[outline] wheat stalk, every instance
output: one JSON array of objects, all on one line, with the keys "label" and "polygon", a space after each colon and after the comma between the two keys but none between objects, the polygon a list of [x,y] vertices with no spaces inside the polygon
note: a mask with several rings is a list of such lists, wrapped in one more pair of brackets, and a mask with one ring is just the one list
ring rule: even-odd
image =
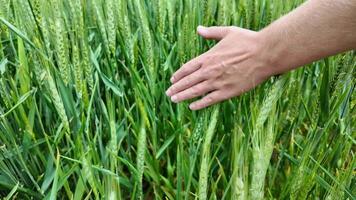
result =
[{"label": "wheat stalk", "polygon": [[[104,46],[105,51],[108,56],[110,55],[110,51],[108,37],[107,33],[106,24],[104,20],[102,5],[103,4],[94,3],[96,2],[92,1],[92,5],[94,9],[95,13],[96,19],[98,26],[101,38],[102,38]],[[100,2],[102,2],[101,0]]]},{"label": "wheat stalk", "polygon": [[70,70],[69,65],[68,54],[68,50],[67,46],[68,42],[66,36],[67,36],[64,28],[64,24],[62,16],[60,12],[60,8],[61,8],[60,4],[57,0],[53,0],[54,12],[54,24],[52,30],[53,28],[54,34],[54,38],[57,54],[58,64],[61,74],[62,79],[65,84],[68,84],[70,80],[70,75],[69,77]]},{"label": "wheat stalk", "polygon": [[279,99],[281,95],[284,90],[284,86],[286,81],[285,79],[279,79],[273,86],[271,90],[268,95],[263,102],[257,117],[255,124],[254,130],[254,134],[252,139],[253,149],[253,159],[254,161],[252,169],[252,181],[250,191],[250,195],[252,199],[263,199],[264,191],[265,174],[266,174],[269,163],[272,153],[274,141],[276,133],[273,127],[275,123],[274,115],[268,119],[268,126],[266,131],[264,131],[264,124],[272,111],[276,109],[277,100]]},{"label": "wheat stalk", "polygon": [[62,121],[65,131],[70,132],[69,121],[66,114],[63,103],[59,94],[54,80],[52,76],[49,71],[46,72],[47,82],[48,87],[50,94],[51,92],[51,97],[53,101],[53,103],[58,113],[58,114]]},{"label": "wheat stalk", "polygon": [[115,53],[116,41],[116,33],[117,27],[116,22],[117,20],[114,13],[115,13],[114,10],[117,6],[115,6],[115,4],[113,0],[107,0],[105,4],[106,11],[107,17],[106,15],[107,20],[106,21],[107,27],[108,43],[109,48],[112,55],[116,54]]},{"label": "wheat stalk", "polygon": [[207,130],[202,148],[202,154],[200,170],[199,177],[199,199],[202,200],[206,200],[207,198],[208,182],[209,166],[210,158],[210,154],[211,142],[214,135],[215,129],[218,119],[219,110],[219,106],[215,106],[211,116],[211,120]]}]

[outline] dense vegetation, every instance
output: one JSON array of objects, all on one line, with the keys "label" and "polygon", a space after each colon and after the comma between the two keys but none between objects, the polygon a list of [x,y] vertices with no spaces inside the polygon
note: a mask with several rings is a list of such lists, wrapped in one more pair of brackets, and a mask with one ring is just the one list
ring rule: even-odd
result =
[{"label": "dense vegetation", "polygon": [[196,25],[234,25],[255,30],[260,30],[279,17],[301,4],[302,0],[135,0],[0,0],[0,197],[19,199],[241,199],[355,199],[356,189],[355,171],[356,165],[355,153],[356,121],[355,74],[356,64],[355,51],[328,58],[287,74],[272,78],[261,86],[241,96],[201,111],[191,112],[186,103],[175,105],[163,93],[169,86],[169,76],[185,62],[205,51],[215,43],[205,41],[196,35]]}]

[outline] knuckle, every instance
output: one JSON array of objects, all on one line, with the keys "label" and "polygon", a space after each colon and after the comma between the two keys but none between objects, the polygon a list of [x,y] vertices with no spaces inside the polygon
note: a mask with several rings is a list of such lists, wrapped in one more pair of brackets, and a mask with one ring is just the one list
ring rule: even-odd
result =
[{"label": "knuckle", "polygon": [[213,103],[215,99],[213,96],[207,96],[205,100],[206,103],[209,104]]},{"label": "knuckle", "polygon": [[194,95],[199,95],[200,91],[200,88],[197,86],[195,86],[191,88],[191,94]]},{"label": "knuckle", "polygon": [[211,77],[212,73],[213,74],[209,68],[204,69],[202,71],[202,75],[204,78],[208,78]]},{"label": "knuckle", "polygon": [[209,70],[209,72],[207,74],[208,77],[216,79],[217,75],[217,71],[214,69],[213,69]]},{"label": "knuckle", "polygon": [[222,90],[221,95],[219,95],[220,97],[220,101],[226,100],[231,98],[236,95],[234,95],[235,93],[235,91],[231,89],[224,89],[226,90]]},{"label": "knuckle", "polygon": [[210,68],[210,72],[215,74],[219,72],[219,66],[214,66]]},{"label": "knuckle", "polygon": [[233,32],[238,30],[239,29],[235,26],[228,26],[228,28],[229,32]]},{"label": "knuckle", "polygon": [[213,55],[209,54],[208,54],[204,56],[204,64],[209,64],[213,61],[214,57]]},{"label": "knuckle", "polygon": [[216,65],[209,67],[207,70],[206,74],[210,77],[216,77],[220,75],[221,73],[222,68],[221,65]]},{"label": "knuckle", "polygon": [[196,58],[184,64],[182,67],[185,67],[183,68],[187,70],[195,66],[200,64],[200,61],[199,57]]},{"label": "knuckle", "polygon": [[178,86],[174,85],[173,86],[172,85],[170,89],[173,93],[176,92],[177,88],[177,87]]},{"label": "knuckle", "polygon": [[178,77],[184,76],[184,74],[185,74],[187,70],[185,68],[181,68],[180,71],[179,69],[175,75]]},{"label": "knuckle", "polygon": [[214,68],[215,72],[219,73],[223,71],[225,64],[223,61],[218,64],[216,65],[215,66]]},{"label": "knuckle", "polygon": [[182,65],[181,70],[183,72],[184,72],[188,69],[186,68],[189,68],[189,63],[186,63]]},{"label": "knuckle", "polygon": [[199,57],[194,60],[192,62],[193,65],[198,65],[198,66],[202,64],[201,58]]},{"label": "knuckle", "polygon": [[194,88],[196,93],[196,95],[201,95],[205,93],[208,89],[208,85],[200,85],[198,86],[197,86]]},{"label": "knuckle", "polygon": [[180,85],[178,86],[183,87],[184,87],[189,84],[189,80],[190,79],[186,78],[182,80]]},{"label": "knuckle", "polygon": [[220,100],[224,100],[229,98],[229,93],[227,92],[224,93],[220,95]]},{"label": "knuckle", "polygon": [[181,76],[181,71],[180,70],[176,72],[172,75],[172,78],[176,80],[180,78]]},{"label": "knuckle", "polygon": [[223,80],[219,81],[219,85],[221,89],[228,91],[234,88],[231,86],[233,86],[232,82],[231,84],[230,81],[225,79],[221,79]]},{"label": "knuckle", "polygon": [[207,54],[205,57],[206,60],[211,60],[212,59],[212,55],[211,54]]},{"label": "knuckle", "polygon": [[224,85],[223,81],[222,81],[215,79],[213,82],[212,80],[210,84],[214,89],[218,89],[223,87]]}]

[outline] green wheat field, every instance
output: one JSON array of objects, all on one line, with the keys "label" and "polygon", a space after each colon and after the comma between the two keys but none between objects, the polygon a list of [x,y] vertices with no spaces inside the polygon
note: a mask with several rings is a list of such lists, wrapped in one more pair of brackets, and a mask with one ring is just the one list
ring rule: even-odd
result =
[{"label": "green wheat field", "polygon": [[169,78],[181,65],[212,47],[216,43],[202,39],[196,33],[196,26],[233,25],[258,31],[301,4],[301,0],[0,0],[0,199],[151,199],[250,200],[273,199],[325,199],[329,200],[356,199],[356,91],[356,52],[348,52],[322,60],[286,74],[273,77],[253,90],[241,96],[200,111],[189,111],[188,103],[173,104],[164,92],[170,85]]}]

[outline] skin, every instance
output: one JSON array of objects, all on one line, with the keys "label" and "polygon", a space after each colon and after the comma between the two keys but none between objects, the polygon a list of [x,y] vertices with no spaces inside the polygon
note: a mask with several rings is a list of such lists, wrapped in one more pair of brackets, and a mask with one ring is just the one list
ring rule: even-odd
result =
[{"label": "skin", "polygon": [[274,22],[263,30],[256,32],[236,27],[207,27],[199,26],[197,30],[198,34],[206,39],[210,39],[219,41],[215,46],[205,53],[191,60],[174,73],[171,78],[172,85],[166,92],[173,102],[179,102],[197,97],[204,96],[188,106],[193,110],[198,110],[239,95],[252,89],[274,75],[284,73],[320,59],[356,48],[356,0],[309,0],[293,11]]}]

